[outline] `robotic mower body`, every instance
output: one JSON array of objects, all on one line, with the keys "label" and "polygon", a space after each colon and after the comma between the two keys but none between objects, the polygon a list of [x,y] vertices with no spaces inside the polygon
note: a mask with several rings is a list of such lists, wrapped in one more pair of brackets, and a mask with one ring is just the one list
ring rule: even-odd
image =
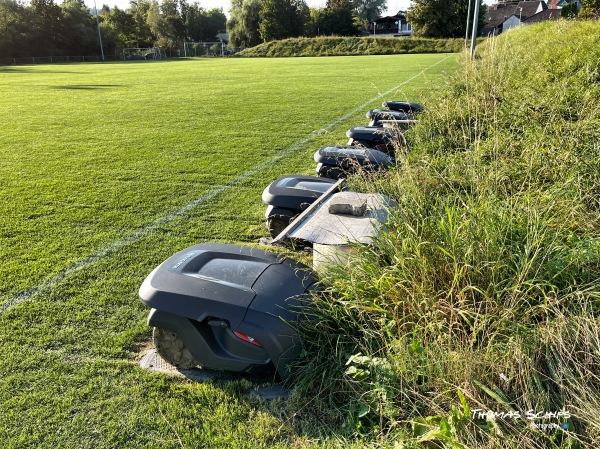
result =
[{"label": "robotic mower body", "polygon": [[367,112],[366,116],[370,121],[368,126],[382,127],[385,123],[397,124],[400,129],[405,129],[408,127],[406,122],[415,120],[413,116],[404,112],[400,111],[396,111],[380,109],[372,109]]},{"label": "robotic mower body", "polygon": [[399,130],[395,129],[371,126],[361,126],[349,129],[346,134],[349,139],[348,144],[350,146],[360,146],[375,149],[389,154],[393,154],[395,150],[395,143],[400,137]]},{"label": "robotic mower body", "polygon": [[414,114],[422,112],[424,110],[423,106],[417,103],[405,101],[384,101],[382,104],[383,107],[388,109],[392,111],[397,111],[404,112],[410,114]]},{"label": "robotic mower body", "polygon": [[296,358],[300,349],[299,337],[291,324],[297,320],[303,302],[309,298],[309,292],[316,279],[307,267],[289,260],[281,260],[275,255],[261,250],[234,245],[207,243],[193,246],[174,255],[152,271],[140,288],[140,300],[151,309],[147,324],[155,327],[154,342],[160,355],[169,362],[182,368],[200,365],[206,368],[239,372],[275,372],[284,380],[287,376],[287,364]]},{"label": "robotic mower body", "polygon": [[284,177],[278,178],[265,188],[262,195],[262,201],[268,205],[265,215],[267,222],[267,226],[272,237],[276,236],[299,214],[335,184],[335,180],[320,177],[308,176],[289,175]]},{"label": "robotic mower body", "polygon": [[360,170],[364,170],[370,172],[385,170],[394,164],[394,159],[385,153],[374,149],[355,147],[330,147],[322,148],[315,153],[314,158],[318,164],[316,170],[318,176],[334,179],[339,179],[347,173],[354,173]]}]

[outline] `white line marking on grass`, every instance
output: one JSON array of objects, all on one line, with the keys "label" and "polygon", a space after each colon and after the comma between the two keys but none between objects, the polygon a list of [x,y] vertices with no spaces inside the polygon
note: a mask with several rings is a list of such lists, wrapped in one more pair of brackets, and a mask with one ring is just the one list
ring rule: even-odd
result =
[{"label": "white line marking on grass", "polygon": [[35,296],[58,285],[64,280],[74,274],[93,265],[126,246],[143,238],[156,229],[177,219],[207,202],[207,201],[228,190],[284,158],[325,132],[364,109],[380,98],[393,92],[422,75],[428,70],[446,60],[451,55],[447,56],[391,89],[369,100],[331,123],[321,130],[312,132],[308,137],[298,142],[269,160],[262,163],[256,167],[238,176],[228,183],[213,189],[179,209],[157,219],[152,223],[111,244],[60,272],[33,288],[20,293],[0,305],[0,315],[6,312],[15,306],[29,300]]}]

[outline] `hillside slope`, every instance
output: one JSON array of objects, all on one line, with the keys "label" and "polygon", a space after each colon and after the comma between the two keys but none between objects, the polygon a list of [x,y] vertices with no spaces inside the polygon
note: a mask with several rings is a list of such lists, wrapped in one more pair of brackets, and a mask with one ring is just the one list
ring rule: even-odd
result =
[{"label": "hillside slope", "polygon": [[[427,112],[407,136],[409,147],[398,148],[399,167],[384,177],[355,179],[354,187],[385,192],[399,202],[387,232],[370,251],[362,251],[355,262],[342,270],[331,270],[324,282],[328,289],[316,303],[316,317],[305,330],[309,348],[300,377],[302,396],[314,397],[328,378],[328,395],[318,402],[324,416],[330,416],[333,404],[341,410],[338,419],[346,421],[348,432],[402,442],[410,447],[600,447],[600,148],[600,22],[559,22],[515,29],[480,46],[473,62],[465,54],[459,74],[450,81],[446,92],[435,104],[426,104]],[[337,364],[331,367],[332,353]]]}]

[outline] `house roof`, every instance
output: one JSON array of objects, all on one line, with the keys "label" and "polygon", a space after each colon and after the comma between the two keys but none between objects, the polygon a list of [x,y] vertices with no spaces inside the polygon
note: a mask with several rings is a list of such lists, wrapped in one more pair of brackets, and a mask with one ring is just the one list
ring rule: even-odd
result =
[{"label": "house roof", "polygon": [[397,21],[399,20],[406,21],[405,11],[398,11],[398,13],[397,14],[393,16],[389,16],[381,17],[377,19],[371,21],[368,23],[373,23],[393,21]]},{"label": "house roof", "polygon": [[535,23],[548,20],[559,20],[561,17],[561,9],[546,9],[530,17],[523,21],[528,24]]},{"label": "house roof", "polygon": [[[547,4],[543,1],[523,1],[518,3],[516,12],[514,14],[518,16],[520,12],[522,20],[525,20],[530,17],[536,14],[541,6],[542,10],[547,9]],[[520,7],[523,10],[519,11]]]},{"label": "house roof", "polygon": [[548,7],[544,1],[535,1],[530,0],[526,1],[521,1],[517,3],[505,3],[493,4],[488,8],[485,19],[485,28],[494,28],[499,26],[512,16],[520,17],[522,21],[534,15],[541,6],[544,10]]},{"label": "house roof", "polygon": [[485,28],[494,28],[500,25],[505,21],[511,16],[513,15],[518,5],[514,4],[494,4],[489,7],[486,14],[485,19]]}]

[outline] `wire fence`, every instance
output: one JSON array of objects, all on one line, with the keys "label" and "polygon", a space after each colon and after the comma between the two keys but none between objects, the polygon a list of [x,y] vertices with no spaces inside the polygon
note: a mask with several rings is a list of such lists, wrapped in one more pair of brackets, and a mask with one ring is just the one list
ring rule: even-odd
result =
[{"label": "wire fence", "polygon": [[[230,49],[224,44],[220,43],[202,43],[186,43],[185,49],[175,50],[154,50],[154,52],[146,53],[135,52],[130,54],[125,52],[125,50],[145,50],[143,49],[123,49],[122,53],[115,55],[105,55],[104,61],[121,61],[153,59],[167,58],[194,57],[220,57],[233,55],[238,49]],[[44,64],[65,63],[102,62],[102,56],[98,55],[92,56],[56,56],[34,57],[0,58],[0,66],[14,66]]]},{"label": "wire fence", "polygon": [[[58,56],[36,57],[5,58],[0,58],[0,66],[21,65],[48,64],[59,63],[70,63],[93,62],[101,62],[103,58],[99,55],[93,56]],[[106,55],[103,61],[116,61],[120,59],[115,55]]]}]

